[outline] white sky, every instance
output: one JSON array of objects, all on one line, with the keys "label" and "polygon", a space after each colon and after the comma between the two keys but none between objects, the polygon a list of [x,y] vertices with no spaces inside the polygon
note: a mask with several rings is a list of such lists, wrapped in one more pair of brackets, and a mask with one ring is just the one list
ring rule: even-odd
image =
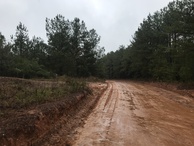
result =
[{"label": "white sky", "polygon": [[0,0],[0,32],[5,36],[7,40],[10,40],[10,35],[14,35],[16,30],[16,26],[21,22],[26,26],[29,31],[29,37],[35,36],[40,37],[47,41],[45,27],[45,18],[54,18],[57,14],[61,14],[67,19],[73,20],[76,16],[85,22],[88,29],[94,28],[101,37],[100,47],[104,46],[107,52],[114,51],[118,49],[120,45],[129,45],[131,40],[134,33],[137,29],[140,23],[147,17],[150,12],[152,14],[156,11],[168,5],[171,0]]}]

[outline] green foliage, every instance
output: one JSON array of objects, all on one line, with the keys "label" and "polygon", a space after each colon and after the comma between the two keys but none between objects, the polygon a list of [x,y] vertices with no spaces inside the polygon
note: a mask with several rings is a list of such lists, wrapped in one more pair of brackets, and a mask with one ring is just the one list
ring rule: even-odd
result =
[{"label": "green foliage", "polygon": [[13,64],[12,57],[11,48],[10,44],[6,44],[6,41],[4,36],[0,33],[0,75],[10,75],[11,73],[11,69]]},{"label": "green foliage", "polygon": [[122,78],[126,77],[131,78],[137,78],[150,79],[170,81],[194,81],[194,65],[193,67],[194,59],[194,13],[193,9],[194,3],[192,0],[175,0],[177,1],[170,2],[168,6],[156,12],[152,15],[150,15],[140,24],[139,29],[135,32],[132,44],[122,51],[111,52],[104,57],[106,74],[110,78]]},{"label": "green foliage", "polygon": [[49,44],[51,47],[49,53],[48,51],[51,63],[50,61],[51,64],[56,64],[56,66],[51,66],[52,68],[57,74],[62,75],[64,74],[74,76],[87,76],[94,75],[96,67],[96,63],[98,58],[96,56],[100,50],[97,49],[100,38],[94,29],[90,30],[87,30],[84,21],[80,21],[80,19],[76,18],[72,21],[66,20],[65,19],[62,15],[58,15],[53,19],[46,19],[46,28],[48,39]]},{"label": "green foliage", "polygon": [[35,60],[29,60],[24,58],[18,57],[16,57],[14,58],[15,64],[14,68],[15,67],[13,71],[17,74],[17,77],[29,78],[36,77],[43,77],[47,78],[51,75],[50,74],[47,70],[45,70],[43,66],[39,65],[37,61]]},{"label": "green foliage", "polygon": [[13,37],[11,43],[6,43],[5,37],[0,32],[0,76],[11,76],[27,78],[40,77],[55,77],[58,75],[66,75],[78,77],[85,77],[94,76],[112,78],[134,78],[149,79],[169,81],[184,81],[182,82],[194,81],[194,13],[193,8],[194,4],[193,0],[176,0],[168,4],[168,6],[158,11],[144,19],[135,33],[130,45],[126,47],[122,46],[115,52],[111,52],[104,56],[104,49],[98,46],[100,38],[94,29],[88,30],[84,22],[77,18],[71,21],[67,19],[62,15],[58,15],[52,19],[46,18],[46,32],[48,39],[48,45],[42,39],[37,37],[29,38],[27,28],[20,22]]},{"label": "green foliage", "polygon": [[84,21],[80,21],[80,19],[76,18],[72,21],[66,20],[62,15],[58,15],[53,19],[46,19],[46,31],[48,38],[48,44],[44,43],[44,41],[40,38],[34,36],[31,40],[28,35],[28,30],[26,26],[20,22],[16,29],[15,35],[11,37],[11,43],[6,43],[5,37],[0,33],[0,76],[10,76],[28,78],[45,77],[43,78],[55,77],[58,75],[66,75],[79,77],[98,76],[100,74],[96,71],[100,71],[99,61],[104,53],[104,48],[100,48],[98,45],[100,40],[100,38],[94,29],[88,30],[85,25]]},{"label": "green foliage", "polygon": [[5,108],[19,108],[28,106],[34,104],[38,104],[43,103],[49,101],[53,101],[64,98],[65,97],[72,93],[78,93],[83,92],[89,94],[91,91],[84,80],[80,80],[71,78],[67,78],[61,79],[57,81],[53,81],[49,80],[43,81],[29,80],[13,78],[0,78],[0,83],[1,81],[0,88],[0,107],[4,109]]},{"label": "green foliage", "polygon": [[15,53],[13,54],[19,55],[23,57],[28,57],[29,53],[29,42],[28,31],[25,25],[20,22],[18,26],[17,27],[15,35],[15,37],[12,37],[13,42],[14,42],[12,50]]},{"label": "green foliage", "polygon": [[130,72],[129,73],[130,60],[129,55],[129,51],[128,47],[127,50],[124,46],[120,46],[119,50],[118,50],[115,52],[111,52],[107,54],[107,55],[103,57],[102,61],[104,62],[103,66],[104,66],[105,77],[110,78],[126,78],[128,77]]}]

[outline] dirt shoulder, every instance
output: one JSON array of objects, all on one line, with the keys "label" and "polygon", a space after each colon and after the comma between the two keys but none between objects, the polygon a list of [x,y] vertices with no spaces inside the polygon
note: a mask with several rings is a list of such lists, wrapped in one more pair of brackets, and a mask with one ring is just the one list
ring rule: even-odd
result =
[{"label": "dirt shoulder", "polygon": [[[35,146],[42,145],[50,140],[52,141],[49,143],[54,143],[61,142],[57,139],[51,137],[59,132],[62,127],[64,128],[63,135],[64,137],[62,142],[67,143],[68,135],[72,133],[73,129],[83,124],[83,118],[87,116],[95,106],[98,100],[101,95],[105,90],[107,85],[106,83],[90,83],[89,85],[92,90],[91,94],[84,92],[78,92],[75,94],[70,94],[66,97],[58,99],[58,100],[37,105],[32,106],[27,108],[21,108],[13,109],[9,110],[9,117],[5,115],[5,116],[1,117],[0,124],[1,122],[0,129],[0,146],[25,146],[30,145],[30,146],[34,145]],[[5,111],[5,107],[0,107]]]},{"label": "dirt shoulder", "polygon": [[154,86],[168,90],[178,93],[184,96],[184,95],[186,96],[190,96],[188,97],[194,98],[194,83],[171,83],[159,82],[155,82],[147,83],[149,82],[145,83],[148,84],[152,86]]}]

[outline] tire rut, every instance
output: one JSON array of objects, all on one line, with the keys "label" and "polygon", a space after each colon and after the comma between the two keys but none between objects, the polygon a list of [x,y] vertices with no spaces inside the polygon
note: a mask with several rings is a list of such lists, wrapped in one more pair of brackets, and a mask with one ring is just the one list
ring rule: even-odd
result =
[{"label": "tire rut", "polygon": [[194,118],[190,118],[194,116],[194,109],[189,106],[176,102],[176,98],[181,99],[186,99],[179,94],[170,92],[156,87],[151,87],[144,84],[134,82],[118,81],[108,81],[109,86],[107,90],[103,95],[99,101],[98,104],[92,113],[85,122],[84,127],[80,128],[76,136],[75,141],[72,145],[79,146],[87,146],[91,145],[98,146],[154,146],[158,145],[163,146],[183,146],[181,145],[189,146],[194,145],[194,137],[193,139],[194,131]]}]

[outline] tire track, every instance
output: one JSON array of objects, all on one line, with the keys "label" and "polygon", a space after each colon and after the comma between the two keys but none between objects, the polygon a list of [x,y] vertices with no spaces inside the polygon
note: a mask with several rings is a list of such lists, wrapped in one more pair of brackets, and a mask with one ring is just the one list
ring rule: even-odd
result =
[{"label": "tire track", "polygon": [[163,146],[180,146],[184,145],[187,146],[194,145],[194,139],[193,137],[194,131],[193,125],[194,121],[193,116],[194,110],[186,106],[179,104],[173,100],[171,100],[172,96],[175,98],[177,97],[182,98],[178,94],[167,92],[159,88],[147,86],[143,84],[134,82],[118,81],[109,81],[108,84],[109,84],[108,88],[102,96],[97,105],[95,109],[92,113],[88,118],[84,127],[80,129],[78,134],[77,139],[74,144],[76,146],[154,146],[158,145]]},{"label": "tire track", "polygon": [[110,100],[111,97],[113,93],[113,85],[114,84],[110,83],[109,82],[110,90],[108,94],[108,96],[104,105],[104,109],[102,110],[104,110]]},{"label": "tire track", "polygon": [[83,129],[82,128],[77,131],[80,131],[77,137],[75,138],[77,139],[74,145],[80,145],[78,146],[87,145],[104,145],[105,142],[107,138],[106,137],[112,122],[112,117],[113,117],[116,104],[117,101],[115,97],[117,97],[117,94],[116,96],[112,96],[115,95],[117,90],[114,90],[114,83],[110,82],[108,82],[108,87],[107,89],[102,96],[92,114],[89,116]]}]

